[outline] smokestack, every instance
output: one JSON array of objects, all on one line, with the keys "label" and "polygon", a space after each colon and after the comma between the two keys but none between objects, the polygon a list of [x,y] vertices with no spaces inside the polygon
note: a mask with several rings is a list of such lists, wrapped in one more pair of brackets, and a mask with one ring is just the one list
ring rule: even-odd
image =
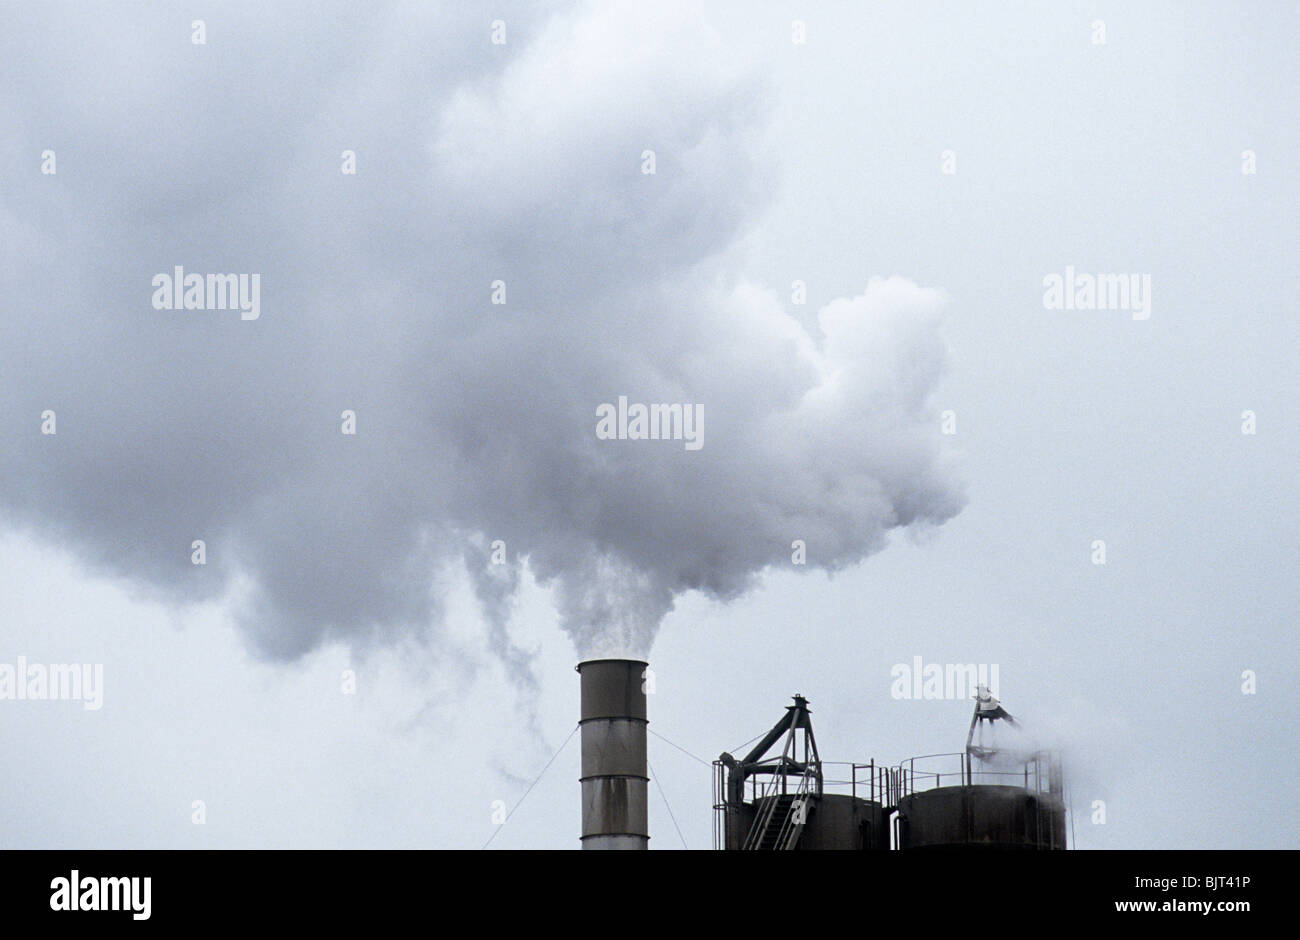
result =
[{"label": "smokestack", "polygon": [[581,686],[581,741],[582,849],[641,850],[648,848],[647,710],[643,681],[647,663],[638,660],[600,659],[578,663]]}]

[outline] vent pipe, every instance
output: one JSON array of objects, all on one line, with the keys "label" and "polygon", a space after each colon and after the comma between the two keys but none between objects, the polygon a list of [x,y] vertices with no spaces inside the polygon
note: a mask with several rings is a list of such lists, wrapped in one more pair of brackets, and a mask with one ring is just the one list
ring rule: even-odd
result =
[{"label": "vent pipe", "polygon": [[644,679],[647,663],[639,660],[601,659],[578,663],[581,687],[580,725],[581,743],[582,849],[613,850],[642,850],[648,848],[647,712]]}]

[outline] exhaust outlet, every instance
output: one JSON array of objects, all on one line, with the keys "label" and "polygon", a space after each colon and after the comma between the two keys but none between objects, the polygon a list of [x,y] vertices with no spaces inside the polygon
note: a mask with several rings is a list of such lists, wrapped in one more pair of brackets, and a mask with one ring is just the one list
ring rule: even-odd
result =
[{"label": "exhaust outlet", "polygon": [[648,664],[640,660],[598,659],[577,664],[581,687],[580,725],[581,749],[582,846],[584,850],[643,850],[648,848],[647,704],[643,678]]}]

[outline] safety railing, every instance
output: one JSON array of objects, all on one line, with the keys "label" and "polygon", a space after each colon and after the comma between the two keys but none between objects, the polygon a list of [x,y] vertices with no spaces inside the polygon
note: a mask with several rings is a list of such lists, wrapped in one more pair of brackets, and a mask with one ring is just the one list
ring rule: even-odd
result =
[{"label": "safety railing", "polygon": [[[810,803],[814,793],[816,778],[810,766],[802,776],[791,804],[783,821],[774,846],[778,850],[790,849],[797,840],[798,835],[806,821]],[[771,804],[779,802],[774,799]]]},{"label": "safety railing", "polygon": [[983,760],[964,752],[953,752],[915,756],[889,769],[899,798],[914,793],[945,786],[976,785],[994,785],[1015,786],[1035,794],[1056,792],[1059,788],[1059,761],[1050,751],[1015,754],[1004,753],[992,759]]}]

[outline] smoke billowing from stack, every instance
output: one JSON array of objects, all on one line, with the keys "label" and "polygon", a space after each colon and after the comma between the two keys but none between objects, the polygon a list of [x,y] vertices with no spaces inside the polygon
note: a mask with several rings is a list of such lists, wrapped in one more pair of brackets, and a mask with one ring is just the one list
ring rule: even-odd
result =
[{"label": "smoke billowing from stack", "polygon": [[613,850],[640,850],[648,848],[647,712],[644,685],[645,661],[623,659],[604,659],[584,661],[577,666],[581,679],[581,751],[582,849]]},{"label": "smoke billowing from stack", "polygon": [[[0,93],[13,153],[42,153],[54,125],[95,156],[76,177],[81,202],[109,207],[96,214],[58,212],[36,193],[0,207],[7,300],[13,309],[45,309],[56,283],[61,307],[87,311],[74,341],[40,317],[0,317],[0,428],[29,428],[57,402],[58,437],[10,430],[0,451],[0,518],[67,547],[102,572],[135,580],[174,600],[229,599],[229,611],[265,655],[291,659],[333,640],[359,645],[439,633],[444,572],[468,566],[488,622],[488,645],[525,684],[527,657],[509,645],[510,604],[522,567],[553,595],[580,659],[647,655],[661,620],[687,591],[729,601],[758,583],[766,569],[838,571],[885,547],[892,529],[939,525],[959,512],[964,499],[945,452],[933,396],[944,370],[943,293],[900,278],[878,280],[819,309],[792,307],[783,287],[740,278],[752,262],[738,249],[781,189],[765,153],[768,61],[735,34],[701,27],[692,7],[656,4],[553,4],[512,24],[512,56],[481,55],[481,15],[425,5],[348,19],[245,15],[230,27],[260,49],[314,49],[318,55],[259,55],[253,68],[194,70],[188,47],[123,34],[113,10],[79,10],[79,61],[72,61],[59,15],[33,11],[26,35],[0,33],[0,50],[31,66],[42,95]],[[259,321],[150,309],[151,274],[204,260],[257,274],[265,288]],[[295,151],[304,127],[338,127],[392,158],[375,174],[286,173],[272,160],[235,175],[243,138],[255,134],[264,153]],[[598,437],[598,408],[623,396],[637,403],[681,403],[704,416],[700,450],[671,441]],[[238,101],[238,135],[171,121],[151,129],[148,149],[120,130],[140,113],[187,113],[192,100]],[[261,95],[263,87],[319,88],[322,63],[347,60],[357,78],[329,102]],[[649,129],[663,165],[653,178],[636,172]],[[373,55],[357,56],[353,36],[362,24],[374,40]],[[207,540],[205,565],[188,563],[193,539]],[[357,239],[379,216],[388,220],[382,237]],[[142,90],[136,64],[147,57],[155,80]],[[478,548],[501,541],[509,569]],[[486,308],[488,286],[500,277],[501,305]],[[856,265],[833,278],[846,284],[865,272]],[[106,108],[82,107],[89,88]],[[237,210],[240,226],[212,225]]]}]

